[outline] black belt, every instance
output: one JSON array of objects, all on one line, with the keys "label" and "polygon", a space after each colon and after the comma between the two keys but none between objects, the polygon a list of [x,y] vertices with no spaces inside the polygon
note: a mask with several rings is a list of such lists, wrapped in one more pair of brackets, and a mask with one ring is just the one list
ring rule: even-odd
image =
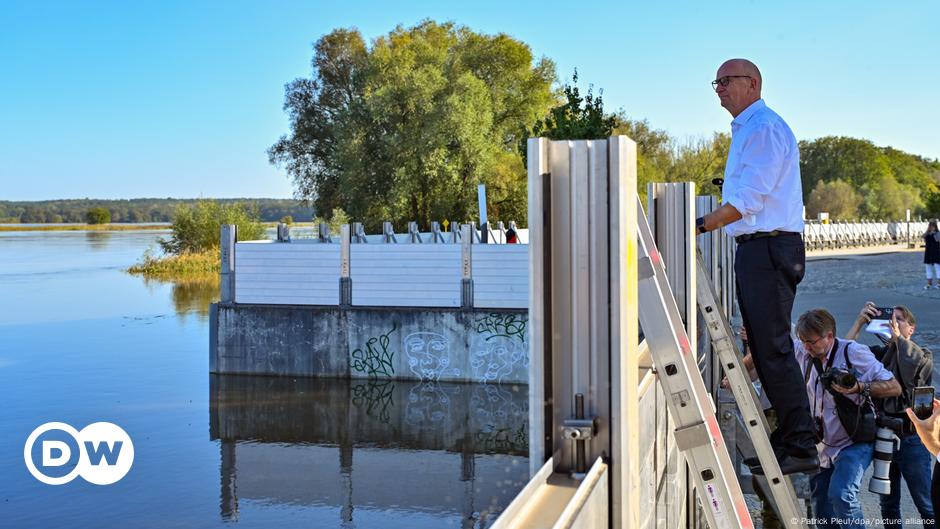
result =
[{"label": "black belt", "polygon": [[802,235],[797,232],[792,232],[777,230],[767,232],[757,232],[735,236],[736,243],[741,244],[756,239],[781,236]]}]

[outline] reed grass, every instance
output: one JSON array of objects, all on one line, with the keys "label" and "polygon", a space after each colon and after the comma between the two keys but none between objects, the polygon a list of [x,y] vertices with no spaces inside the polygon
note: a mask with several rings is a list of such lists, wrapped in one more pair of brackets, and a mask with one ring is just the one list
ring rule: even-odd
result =
[{"label": "reed grass", "polygon": [[210,280],[220,274],[220,253],[218,249],[214,249],[203,252],[185,253],[178,255],[171,255],[157,256],[153,251],[148,249],[137,264],[127,270],[130,274],[141,275],[147,278],[177,282],[181,281],[202,282]]}]

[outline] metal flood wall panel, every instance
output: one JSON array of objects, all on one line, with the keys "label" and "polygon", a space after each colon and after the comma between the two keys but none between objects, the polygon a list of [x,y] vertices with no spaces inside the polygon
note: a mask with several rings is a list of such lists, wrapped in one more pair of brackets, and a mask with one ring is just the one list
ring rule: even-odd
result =
[{"label": "metal flood wall panel", "polygon": [[249,242],[235,244],[235,303],[317,305],[337,305],[339,300],[340,245],[303,243]]},{"label": "metal flood wall panel", "polygon": [[473,306],[479,308],[527,308],[529,294],[528,265],[528,245],[519,244],[505,245],[480,245],[472,245]]},{"label": "metal flood wall panel", "polygon": [[350,258],[352,290],[352,304],[358,306],[459,307],[461,303],[461,245],[443,244],[376,245],[356,244],[351,246]]}]

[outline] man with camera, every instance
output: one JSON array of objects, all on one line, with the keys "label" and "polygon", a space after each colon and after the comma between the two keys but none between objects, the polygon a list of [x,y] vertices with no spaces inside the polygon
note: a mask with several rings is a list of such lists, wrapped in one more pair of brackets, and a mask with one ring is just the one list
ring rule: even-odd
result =
[{"label": "man with camera", "polygon": [[902,389],[891,373],[878,361],[867,346],[851,340],[836,339],[836,323],[834,317],[825,309],[813,309],[801,315],[797,323],[794,344],[796,359],[802,371],[814,424],[814,430],[820,462],[820,472],[811,477],[812,498],[817,527],[828,527],[831,520],[836,527],[865,527],[865,522],[858,496],[862,478],[873,458],[876,425],[870,398],[884,398],[899,395]]},{"label": "man with camera", "polygon": [[932,353],[910,340],[916,328],[916,319],[910,310],[902,306],[879,310],[873,302],[867,302],[846,338],[854,341],[863,325],[870,323],[873,318],[887,321],[886,327],[891,336],[887,344],[869,347],[873,353],[893,375],[900,384],[902,391],[900,395],[875,401],[886,416],[898,418],[900,427],[896,434],[900,440],[890,465],[890,493],[879,498],[884,527],[901,527],[900,496],[901,480],[903,476],[926,529],[935,527],[934,518],[935,513],[930,497],[931,475],[934,459],[921,441],[905,410],[913,405],[913,388],[931,385],[933,366]]}]

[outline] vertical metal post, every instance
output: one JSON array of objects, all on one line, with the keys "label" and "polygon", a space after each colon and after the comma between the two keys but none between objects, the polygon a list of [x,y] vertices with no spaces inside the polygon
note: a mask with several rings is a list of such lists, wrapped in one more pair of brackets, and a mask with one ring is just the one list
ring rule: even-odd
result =
[{"label": "vertical metal post", "polygon": [[340,306],[347,307],[351,305],[351,301],[352,289],[350,271],[350,244],[351,246],[350,227],[347,223],[340,226],[340,264],[339,295],[339,302]]},{"label": "vertical metal post", "polygon": [[472,267],[472,237],[470,233],[472,227],[464,223],[461,227],[461,305],[465,310],[473,307],[473,290]]},{"label": "vertical metal post", "polygon": [[413,221],[408,222],[409,242],[413,244],[423,242],[420,235],[417,222]]},{"label": "vertical metal post", "polygon": [[393,227],[391,222],[385,221],[387,222],[383,222],[383,242],[388,243],[397,243],[397,239],[395,235]]},{"label": "vertical metal post", "polygon": [[220,245],[221,263],[220,286],[220,303],[235,303],[235,247],[237,235],[237,226],[231,224],[221,225],[221,238]]},{"label": "vertical metal post", "polygon": [[613,529],[625,529],[640,527],[640,489],[643,473],[650,470],[643,467],[640,455],[639,370],[638,338],[639,330],[638,307],[637,236],[637,144],[625,136],[611,137],[608,143],[609,169],[608,192],[609,242],[610,364],[610,397],[611,401],[610,428],[612,470],[611,507]]},{"label": "vertical metal post", "polygon": [[551,453],[552,431],[552,408],[549,403],[552,399],[552,387],[546,383],[551,379],[551,373],[553,353],[551,349],[553,330],[551,326],[552,316],[551,245],[550,178],[548,163],[549,140],[542,138],[532,138],[527,141],[528,179],[528,218],[530,251],[529,258],[529,453],[530,477],[535,477]]},{"label": "vertical metal post", "polygon": [[356,222],[352,224],[353,232],[353,240],[357,243],[368,243],[363,226],[361,222]]}]

